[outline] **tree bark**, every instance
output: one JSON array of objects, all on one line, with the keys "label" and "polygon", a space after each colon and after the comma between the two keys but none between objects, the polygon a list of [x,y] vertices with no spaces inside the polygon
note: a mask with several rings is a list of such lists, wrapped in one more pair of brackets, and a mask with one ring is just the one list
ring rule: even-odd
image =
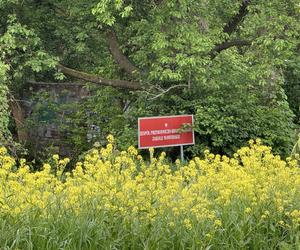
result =
[{"label": "tree bark", "polygon": [[134,81],[120,80],[106,79],[93,74],[91,74],[75,70],[64,66],[60,64],[57,65],[58,69],[60,69],[62,73],[78,79],[80,79],[97,84],[107,86],[109,86],[121,88],[132,90],[140,90],[142,87],[140,83],[141,82]]},{"label": "tree bark", "polygon": [[19,101],[14,100],[10,100],[10,102],[9,103],[13,118],[15,122],[17,133],[18,141],[23,144],[24,144],[28,141],[29,135],[28,137],[28,133],[25,127],[25,118],[23,109],[18,102]]},{"label": "tree bark", "polygon": [[110,51],[116,63],[124,70],[129,74],[135,74],[135,75],[140,73],[140,70],[130,62],[128,58],[124,55],[119,46],[115,32],[112,30],[108,30],[106,33]]},{"label": "tree bark", "polygon": [[243,1],[239,9],[238,13],[231,18],[228,23],[224,26],[223,31],[229,35],[231,35],[237,28],[240,23],[243,19],[248,13],[247,7],[248,7],[251,2],[251,0],[243,0]]},{"label": "tree bark", "polygon": [[211,50],[210,54],[213,55],[213,54],[221,52],[221,51],[229,48],[232,47],[250,46],[252,42],[247,40],[233,40],[231,41],[226,41],[222,43],[217,45]]}]

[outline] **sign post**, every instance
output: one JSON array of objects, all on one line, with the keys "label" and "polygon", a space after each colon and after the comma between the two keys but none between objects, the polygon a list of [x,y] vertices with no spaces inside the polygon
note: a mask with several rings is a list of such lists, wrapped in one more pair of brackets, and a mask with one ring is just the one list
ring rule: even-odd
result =
[{"label": "sign post", "polygon": [[181,144],[180,148],[181,162],[185,161],[184,160],[184,154],[183,147]]},{"label": "sign post", "polygon": [[154,148],[163,147],[180,146],[181,161],[185,160],[184,159],[183,150],[183,145],[194,145],[193,117],[194,115],[179,115],[175,116],[148,117],[138,118],[138,145],[140,149],[143,149],[152,147]]}]

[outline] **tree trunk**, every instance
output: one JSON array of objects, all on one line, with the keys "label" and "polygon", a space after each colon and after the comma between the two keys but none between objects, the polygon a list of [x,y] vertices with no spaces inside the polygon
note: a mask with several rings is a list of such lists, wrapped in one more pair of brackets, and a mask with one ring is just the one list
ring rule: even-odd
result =
[{"label": "tree trunk", "polygon": [[10,107],[13,119],[14,119],[16,127],[16,129],[18,140],[20,143],[24,144],[27,142],[28,138],[28,133],[25,127],[25,120],[24,111],[20,104],[15,100],[11,100],[9,104],[10,104]]}]

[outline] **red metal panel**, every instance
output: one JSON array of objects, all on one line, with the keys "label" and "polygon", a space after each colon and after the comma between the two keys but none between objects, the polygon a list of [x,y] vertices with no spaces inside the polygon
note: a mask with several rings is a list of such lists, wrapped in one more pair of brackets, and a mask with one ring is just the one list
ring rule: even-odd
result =
[{"label": "red metal panel", "polygon": [[139,144],[139,148],[160,147],[164,147],[185,145],[189,145],[194,144],[193,118],[193,115],[180,115],[176,116],[149,117],[147,117],[138,119]]}]

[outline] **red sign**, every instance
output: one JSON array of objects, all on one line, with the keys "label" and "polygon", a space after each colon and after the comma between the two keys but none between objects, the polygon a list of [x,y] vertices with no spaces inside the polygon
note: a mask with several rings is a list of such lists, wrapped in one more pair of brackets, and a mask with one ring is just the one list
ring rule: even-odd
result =
[{"label": "red sign", "polygon": [[138,121],[139,145],[139,148],[162,147],[176,146],[185,145],[190,145],[194,144],[193,118],[193,115],[180,115],[176,116],[171,116],[151,117],[139,118]]}]

